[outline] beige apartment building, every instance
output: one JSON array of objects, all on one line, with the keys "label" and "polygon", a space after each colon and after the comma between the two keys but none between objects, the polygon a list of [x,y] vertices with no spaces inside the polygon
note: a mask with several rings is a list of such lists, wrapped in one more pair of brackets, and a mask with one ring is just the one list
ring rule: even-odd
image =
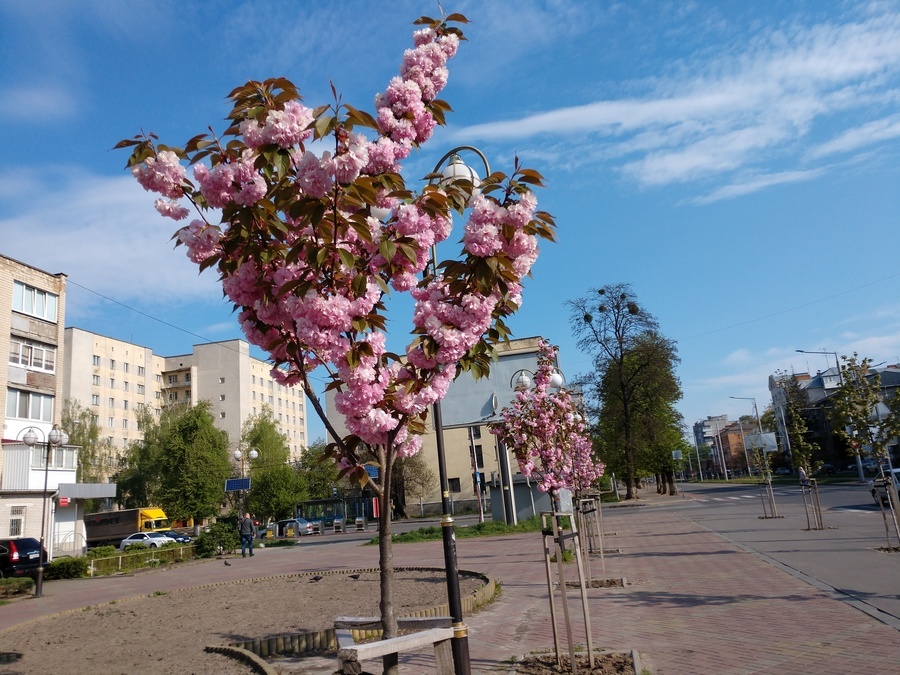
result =
[{"label": "beige apartment building", "polygon": [[64,347],[63,334],[65,310],[66,274],[60,273],[52,274],[0,254],[0,360],[0,394],[3,398],[4,422],[2,438],[8,440],[20,439],[27,429],[34,428],[45,436],[60,419],[62,407],[63,385],[59,372],[64,361]]},{"label": "beige apartment building", "polygon": [[288,441],[292,459],[298,458],[302,447],[307,443],[305,400],[302,390],[282,386],[270,377],[271,365],[250,355],[248,343],[240,339],[194,345],[192,353],[167,357],[156,355],[149,348],[96,334],[79,328],[66,328],[65,335],[67,361],[64,371],[64,398],[75,400],[94,414],[111,445],[119,452],[130,442],[142,437],[136,423],[135,410],[147,405],[157,417],[166,405],[209,401],[217,426],[227,433],[233,448],[237,449],[243,423],[249,416],[261,413],[264,405],[269,405],[280,431]]}]

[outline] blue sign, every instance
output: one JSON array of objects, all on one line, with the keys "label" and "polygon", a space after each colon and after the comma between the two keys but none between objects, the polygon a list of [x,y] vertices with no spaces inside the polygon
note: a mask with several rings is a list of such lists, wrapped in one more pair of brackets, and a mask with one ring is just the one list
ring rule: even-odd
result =
[{"label": "blue sign", "polygon": [[248,477],[246,478],[234,478],[226,479],[225,488],[225,492],[246,491],[250,491],[250,481],[252,480]]},{"label": "blue sign", "polygon": [[379,475],[379,467],[371,465],[364,465],[366,472],[369,477],[374,479],[378,479]]}]

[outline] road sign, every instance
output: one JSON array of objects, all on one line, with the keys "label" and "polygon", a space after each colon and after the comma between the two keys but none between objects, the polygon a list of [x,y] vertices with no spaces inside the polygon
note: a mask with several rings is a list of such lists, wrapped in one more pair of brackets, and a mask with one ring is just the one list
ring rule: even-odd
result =
[{"label": "road sign", "polygon": [[673,460],[682,460],[682,451],[678,450],[674,450],[676,451],[672,451],[672,454]]}]

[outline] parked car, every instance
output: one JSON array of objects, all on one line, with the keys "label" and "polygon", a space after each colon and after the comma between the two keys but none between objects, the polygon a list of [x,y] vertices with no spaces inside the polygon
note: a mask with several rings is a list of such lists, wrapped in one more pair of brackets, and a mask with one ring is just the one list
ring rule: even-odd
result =
[{"label": "parked car", "polygon": [[0,577],[35,576],[43,558],[44,565],[49,560],[45,549],[42,557],[40,543],[36,538],[22,537],[20,538],[6,538],[0,539]]},{"label": "parked car", "polygon": [[192,542],[192,537],[186,534],[173,530],[165,530],[158,533],[173,539],[177,542],[181,544],[187,544]]},{"label": "parked car", "polygon": [[885,471],[883,479],[879,476],[869,481],[868,486],[876,505],[888,505],[887,487],[892,478],[895,490],[900,488],[900,468],[896,468],[891,472]]},{"label": "parked car", "polygon": [[123,552],[127,546],[133,544],[139,544],[151,548],[157,548],[165,544],[172,543],[176,540],[159,532],[139,532],[128,536],[120,542],[119,549]]},{"label": "parked car", "polygon": [[817,474],[833,475],[836,471],[834,465],[827,463],[820,466],[816,471]]},{"label": "parked car", "polygon": [[[282,537],[291,536],[296,537],[313,534],[313,524],[302,518],[294,518],[278,521],[275,525],[275,530],[276,536]],[[292,535],[288,532],[294,533]]]},{"label": "parked car", "polygon": [[775,469],[774,473],[777,475],[789,475],[792,473],[790,468],[786,467],[780,467],[776,469]]}]

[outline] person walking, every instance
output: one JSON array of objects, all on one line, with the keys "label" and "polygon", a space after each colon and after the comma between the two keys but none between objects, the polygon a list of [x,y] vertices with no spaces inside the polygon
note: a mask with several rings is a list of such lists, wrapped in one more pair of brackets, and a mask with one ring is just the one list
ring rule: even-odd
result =
[{"label": "person walking", "polygon": [[254,522],[249,513],[245,513],[243,518],[239,526],[239,531],[241,542],[241,547],[242,557],[246,557],[246,552],[249,547],[249,556],[254,557],[253,548],[253,540],[256,535]]}]

